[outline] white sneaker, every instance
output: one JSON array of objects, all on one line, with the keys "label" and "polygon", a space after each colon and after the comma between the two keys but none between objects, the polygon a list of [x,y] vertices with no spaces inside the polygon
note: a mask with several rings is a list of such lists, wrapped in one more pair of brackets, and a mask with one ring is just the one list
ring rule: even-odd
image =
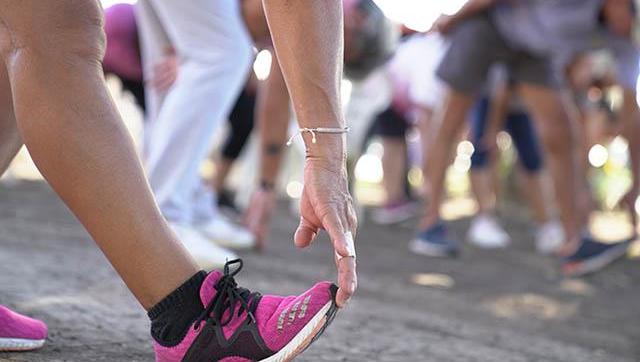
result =
[{"label": "white sneaker", "polygon": [[250,249],[256,246],[256,241],[254,235],[244,227],[234,224],[221,215],[217,215],[215,218],[205,223],[196,225],[196,229],[204,236],[220,246],[238,250]]},{"label": "white sneaker", "polygon": [[206,270],[217,269],[222,269],[227,261],[237,259],[237,255],[231,251],[214,244],[210,242],[198,232],[194,229],[188,226],[172,223],[171,227],[185,247],[196,261],[200,267]]},{"label": "white sneaker", "polygon": [[539,253],[547,255],[556,253],[565,243],[565,236],[564,229],[558,220],[552,220],[538,227],[535,236],[536,248]]},{"label": "white sneaker", "polygon": [[487,249],[504,248],[510,243],[510,238],[508,234],[497,221],[493,216],[485,215],[479,215],[473,219],[468,234],[468,241],[478,247]]}]

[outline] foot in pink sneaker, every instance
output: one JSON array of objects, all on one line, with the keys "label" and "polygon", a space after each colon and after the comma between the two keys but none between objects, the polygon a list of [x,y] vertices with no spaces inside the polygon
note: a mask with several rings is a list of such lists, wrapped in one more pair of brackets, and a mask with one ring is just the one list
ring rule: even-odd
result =
[{"label": "foot in pink sneaker", "polygon": [[37,349],[42,347],[47,337],[47,326],[41,321],[27,317],[12,311],[4,306],[0,305],[0,351],[25,351]]},{"label": "foot in pink sneaker", "polygon": [[290,361],[302,352],[321,335],[333,319],[337,311],[335,300],[337,287],[329,282],[319,283],[301,295],[288,297],[261,295],[237,286],[234,277],[242,268],[243,262],[239,259],[228,262],[225,266],[224,274],[216,271],[210,273],[204,281],[200,290],[200,297],[205,309],[199,318],[193,323],[180,343],[174,346],[163,346],[155,340],[154,345],[157,362],[200,361],[244,362],[255,361]]}]

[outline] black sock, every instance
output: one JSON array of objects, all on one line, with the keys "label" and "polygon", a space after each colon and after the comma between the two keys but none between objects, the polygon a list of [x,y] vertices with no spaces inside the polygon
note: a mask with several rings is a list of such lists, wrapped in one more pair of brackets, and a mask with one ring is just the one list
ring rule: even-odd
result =
[{"label": "black sock", "polygon": [[172,347],[178,345],[185,337],[191,325],[204,309],[200,297],[200,288],[207,275],[205,271],[200,271],[167,296],[148,311],[148,316],[151,321],[151,336],[161,345],[167,347]]}]

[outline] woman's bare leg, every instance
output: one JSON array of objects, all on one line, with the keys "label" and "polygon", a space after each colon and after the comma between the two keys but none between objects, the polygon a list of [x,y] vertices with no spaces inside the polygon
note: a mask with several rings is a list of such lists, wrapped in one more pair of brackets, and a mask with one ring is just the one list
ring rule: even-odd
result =
[{"label": "woman's bare leg", "polygon": [[494,215],[496,212],[496,196],[492,174],[494,166],[491,162],[487,167],[474,169],[470,173],[470,179],[471,189],[478,205],[478,214],[485,214]]},{"label": "woman's bare leg", "polygon": [[197,267],[169,230],[159,212],[150,192],[132,142],[104,86],[100,62],[103,52],[102,11],[97,1],[77,0],[58,0],[55,5],[36,0],[2,1],[0,8],[0,46],[11,84],[18,127],[21,135],[39,169],[50,184],[84,225],[141,304],[146,308],[151,307],[197,272]]},{"label": "woman's bare leg", "polygon": [[550,211],[548,207],[550,200],[545,196],[549,193],[545,192],[544,173],[540,171],[536,172],[531,172],[524,170],[519,170],[519,177],[522,187],[522,193],[527,199],[531,211],[532,217],[539,226],[550,221]]}]

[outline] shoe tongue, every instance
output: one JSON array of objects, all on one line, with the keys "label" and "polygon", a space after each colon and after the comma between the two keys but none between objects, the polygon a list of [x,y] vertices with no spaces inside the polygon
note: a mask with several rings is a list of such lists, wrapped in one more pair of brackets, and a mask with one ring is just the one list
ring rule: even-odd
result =
[{"label": "shoe tongue", "polygon": [[217,293],[215,286],[220,279],[224,275],[218,271],[211,271],[205,279],[200,289],[200,297],[202,302],[205,307],[213,300]]}]

